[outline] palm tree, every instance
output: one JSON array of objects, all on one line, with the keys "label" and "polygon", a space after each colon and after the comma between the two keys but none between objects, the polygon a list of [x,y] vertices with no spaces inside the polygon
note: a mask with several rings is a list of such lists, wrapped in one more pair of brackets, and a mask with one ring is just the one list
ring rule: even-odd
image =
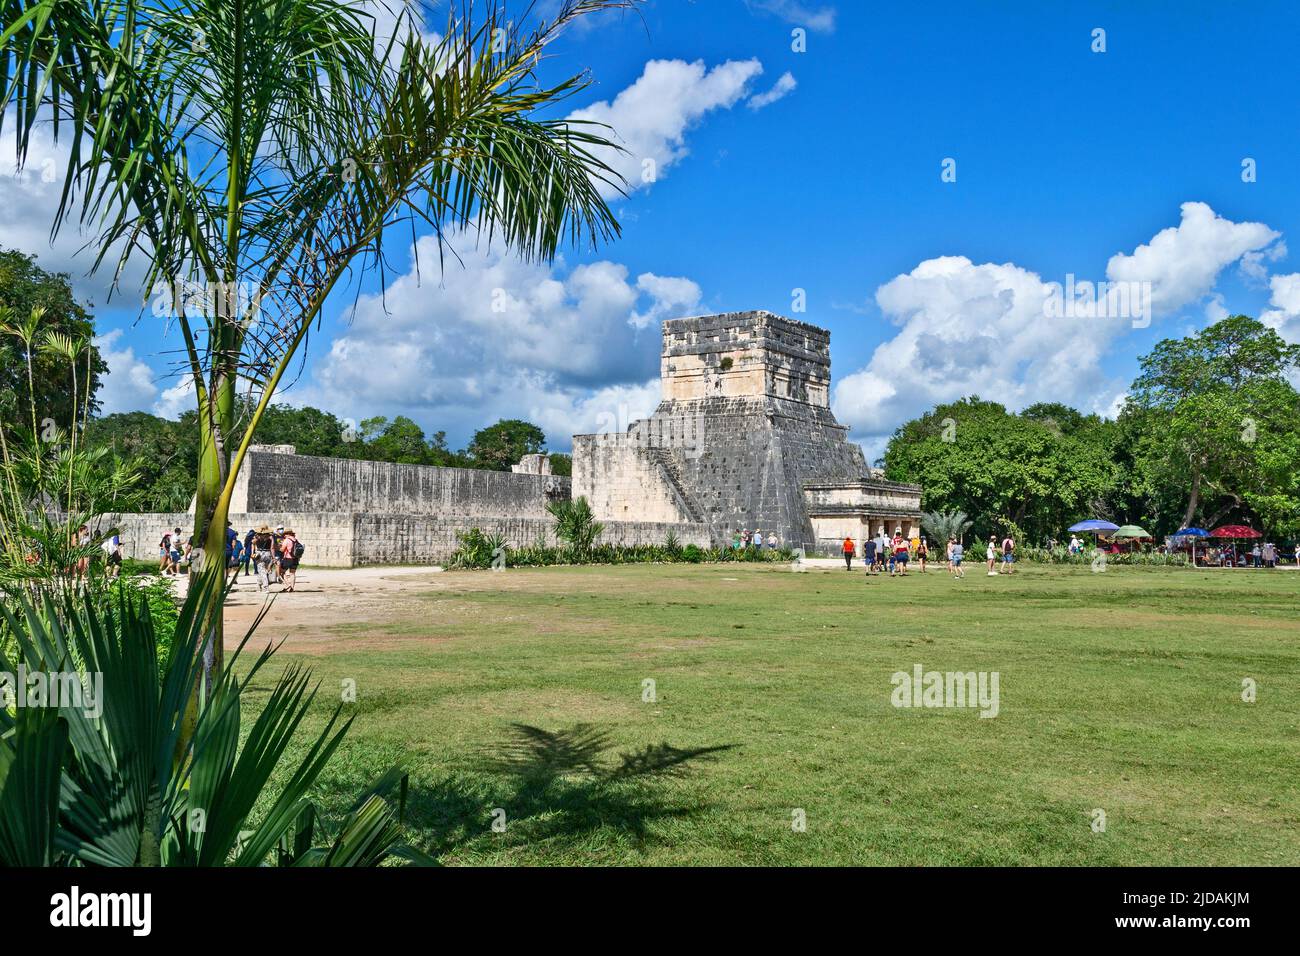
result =
[{"label": "palm tree", "polygon": [[945,512],[939,511],[923,513],[921,519],[922,525],[935,542],[945,543],[949,540],[961,540],[962,536],[971,526],[973,522],[968,520],[965,512],[958,510]]},{"label": "palm tree", "polygon": [[[620,230],[599,189],[623,182],[599,157],[616,148],[598,129],[548,114],[588,83],[581,73],[547,85],[537,73],[545,47],[574,19],[635,0],[560,0],[555,18],[527,30],[512,24],[499,0],[452,4],[441,36],[428,40],[408,7],[401,8],[393,38],[377,43],[373,18],[345,0],[0,0],[0,122],[14,122],[20,167],[38,123],[48,120],[72,151],[54,230],[73,218],[98,230],[94,269],[116,248],[115,282],[129,259],[147,263],[146,289],[200,288],[202,305],[173,294],[169,316],[180,330],[202,429],[194,533],[207,554],[220,554],[234,481],[260,419],[339,282],[385,264],[383,240],[391,226],[427,222],[442,248],[450,231],[498,241],[528,260],[550,260],[562,244],[593,244],[615,238]],[[221,667],[221,604],[213,599],[204,675],[210,693]],[[219,592],[222,577],[214,573],[193,584]],[[249,394],[251,415],[239,415],[241,389]]]}]

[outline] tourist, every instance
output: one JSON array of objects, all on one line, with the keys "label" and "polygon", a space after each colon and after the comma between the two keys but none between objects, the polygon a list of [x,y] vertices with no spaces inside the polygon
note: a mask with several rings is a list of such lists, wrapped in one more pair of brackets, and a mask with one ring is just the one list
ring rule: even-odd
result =
[{"label": "tourist", "polygon": [[925,573],[927,569],[928,549],[928,545],[925,536],[921,536],[916,547],[916,553],[919,563],[921,572]]},{"label": "tourist", "polygon": [[111,579],[119,576],[123,561],[121,540],[119,535],[114,534],[106,538],[101,547],[105,554],[106,576]]},{"label": "tourist", "polygon": [[1083,548],[1077,535],[1072,535],[1068,550],[1070,554],[1075,555],[1079,554]]},{"label": "tourist", "polygon": [[964,578],[964,569],[962,568],[963,548],[961,543],[951,539],[949,550],[949,570],[956,578]]},{"label": "tourist", "polygon": [[896,535],[894,547],[894,556],[895,566],[900,576],[906,576],[909,558],[910,541],[899,532]]},{"label": "tourist", "polygon": [[760,550],[763,546],[764,542],[761,530],[756,529],[754,536],[754,546]]},{"label": "tourist", "polygon": [[1253,568],[1260,568],[1262,565],[1262,550],[1259,544],[1256,542],[1251,551],[1251,560]]},{"label": "tourist", "polygon": [[268,591],[271,581],[271,573],[274,562],[274,536],[269,526],[263,524],[258,530],[253,539],[255,573],[259,591]]},{"label": "tourist", "polygon": [[165,575],[170,575],[171,532],[165,532],[159,544],[160,564],[159,569],[159,573]]},{"label": "tourist", "polygon": [[995,534],[990,536],[986,550],[987,564],[988,569],[987,576],[997,576],[996,566],[997,556],[998,551]]},{"label": "tourist", "polygon": [[769,533],[767,540],[769,550],[775,550],[778,546],[777,535],[774,533]]},{"label": "tourist", "polygon": [[863,561],[866,568],[865,574],[870,575],[874,574],[876,569],[877,553],[877,542],[873,539],[868,538],[864,540],[863,551]]},{"label": "tourist", "polygon": [[851,537],[846,537],[843,542],[842,551],[846,566],[846,570],[851,570],[851,565],[855,550],[855,543]]},{"label": "tourist", "polygon": [[1009,574],[1014,572],[1014,541],[1009,532],[1007,536],[1003,541],[1001,549],[1002,555],[1002,567],[1003,573]]},{"label": "tourist", "polygon": [[171,539],[171,549],[170,553],[171,567],[173,575],[178,575],[180,562],[185,552],[185,545],[182,539],[182,530],[178,527],[174,529]]},{"label": "tourist", "polygon": [[302,552],[302,547],[299,543],[293,530],[289,529],[285,532],[281,542],[281,557],[280,564],[283,576],[283,583],[282,592],[293,592],[295,588],[296,572]]},{"label": "tourist", "polygon": [[242,571],[245,576],[249,576],[253,565],[253,540],[256,534],[255,528],[250,527],[243,539],[243,556]]},{"label": "tourist", "polygon": [[1261,555],[1264,567],[1268,569],[1272,569],[1276,568],[1277,553],[1275,545],[1271,541],[1264,544]]},{"label": "tourist", "polygon": [[750,547],[751,541],[751,533],[749,529],[746,528],[741,531],[741,538],[742,548],[747,549]]},{"label": "tourist", "polygon": [[[78,550],[87,548],[93,539],[89,531],[88,526],[83,524],[79,528],[74,540]],[[80,578],[85,575],[89,567],[90,559],[89,555],[83,553],[76,559],[76,577]]]}]

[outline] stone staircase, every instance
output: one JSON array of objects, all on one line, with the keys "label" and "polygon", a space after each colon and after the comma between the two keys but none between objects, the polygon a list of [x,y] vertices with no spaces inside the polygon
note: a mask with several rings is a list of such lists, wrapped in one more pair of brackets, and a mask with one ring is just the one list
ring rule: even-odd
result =
[{"label": "stone staircase", "polygon": [[668,485],[673,491],[677,504],[684,514],[688,516],[690,521],[706,524],[707,518],[687,490],[683,481],[680,470],[674,457],[670,451],[661,447],[650,447],[645,450],[649,460],[655,464]]}]

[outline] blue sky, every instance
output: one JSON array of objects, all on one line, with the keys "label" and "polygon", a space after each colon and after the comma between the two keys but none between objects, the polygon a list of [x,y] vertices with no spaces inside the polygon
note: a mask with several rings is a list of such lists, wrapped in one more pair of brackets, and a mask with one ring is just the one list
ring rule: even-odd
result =
[{"label": "blue sky", "polygon": [[[551,268],[526,266],[497,251],[483,256],[464,238],[467,266],[442,278],[397,277],[388,289],[387,312],[371,297],[352,315],[350,295],[331,303],[301,379],[283,399],[319,405],[349,419],[404,413],[460,446],[474,429],[503,416],[538,420],[558,450],[573,432],[618,426],[651,410],[657,398],[658,322],[675,315],[762,307],[831,328],[835,410],[874,458],[892,428],[937,402],[975,391],[1015,407],[1052,398],[1102,413],[1115,409],[1142,353],[1159,337],[1181,335],[1235,311],[1260,315],[1293,340],[1300,338],[1300,268],[1285,249],[1297,237],[1297,71],[1291,66],[1298,14],[1293,3],[1254,3],[1248,9],[1209,2],[1024,2],[869,4],[830,0],[651,0],[638,15],[610,15],[572,32],[554,50],[550,75],[589,69],[594,84],[570,105],[615,125],[635,175],[647,157],[656,161],[656,179],[611,202],[625,227],[622,239],[597,251],[569,251]],[[172,341],[152,316],[100,305],[97,312],[112,370],[105,398],[110,411],[138,407],[173,413],[193,399],[169,390]],[[1053,319],[1042,315],[1042,283],[1065,282],[1067,274],[1093,281],[1122,278],[1151,284],[1155,312],[1147,328],[1105,319]],[[43,263],[81,273],[65,239],[49,250],[38,224],[46,197],[0,178],[0,242],[40,253]],[[501,289],[509,304],[504,317],[485,308],[490,292]],[[795,288],[806,292],[807,312],[791,312]],[[941,180],[943,160],[955,160],[956,181]],[[410,265],[401,239],[393,245],[399,269]],[[1255,160],[1256,182],[1242,182],[1245,159]],[[805,30],[806,51],[792,50],[795,29]],[[1093,52],[1097,28],[1104,29],[1105,52]]]}]

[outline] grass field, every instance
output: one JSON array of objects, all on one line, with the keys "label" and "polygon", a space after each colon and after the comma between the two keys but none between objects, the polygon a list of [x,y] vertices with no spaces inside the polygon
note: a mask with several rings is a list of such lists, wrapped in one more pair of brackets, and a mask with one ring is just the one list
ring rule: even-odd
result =
[{"label": "grass field", "polygon": [[[412,773],[411,842],[453,864],[1118,864],[1300,864],[1300,573],[1022,567],[1015,576],[987,578],[978,564],[958,583],[941,571],[900,580],[746,565],[659,565],[430,574],[406,585],[419,600],[382,624],[322,624],[320,651],[282,654],[308,659],[324,686],[312,719],[323,719],[345,678],[357,681],[356,724],[327,776],[324,805],[340,811],[368,780],[402,757]],[[908,709],[891,706],[893,672],[927,670],[999,673],[1000,713],[986,720],[974,709]],[[664,743],[680,749],[727,747],[686,762],[677,776],[612,773],[621,753]],[[516,723],[551,732],[521,750]],[[1255,703],[1242,701],[1245,677],[1258,684]],[[1105,832],[1093,832],[1097,809],[1105,811]],[[504,811],[504,833],[491,829],[497,809]],[[645,680],[654,680],[654,701],[643,700]],[[803,810],[807,829],[794,828],[795,810]]]}]

